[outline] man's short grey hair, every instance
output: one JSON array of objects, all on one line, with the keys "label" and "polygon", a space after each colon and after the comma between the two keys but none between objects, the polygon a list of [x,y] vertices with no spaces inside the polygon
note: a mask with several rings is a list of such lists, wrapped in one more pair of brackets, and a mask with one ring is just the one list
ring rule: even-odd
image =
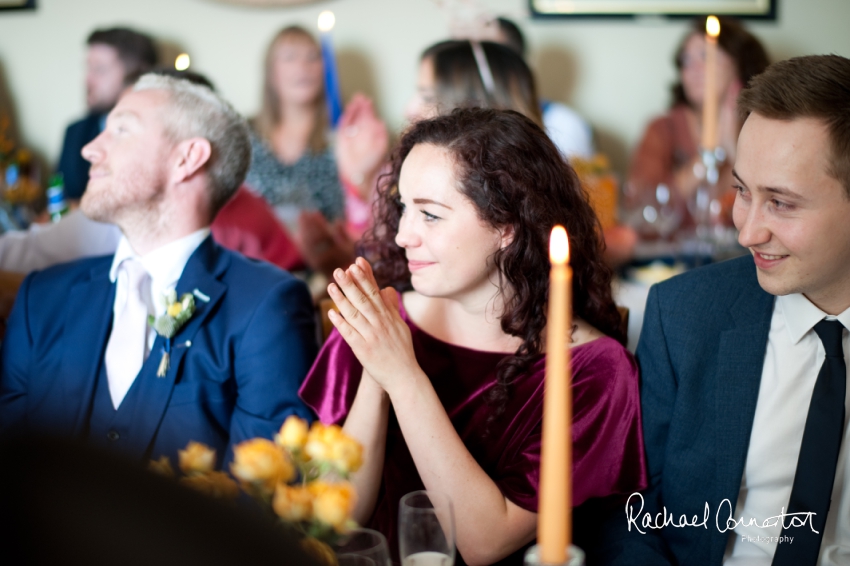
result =
[{"label": "man's short grey hair", "polygon": [[207,87],[178,78],[151,73],[142,76],[134,85],[133,91],[160,90],[168,92],[170,96],[170,107],[166,109],[163,117],[167,135],[175,142],[197,137],[208,140],[212,149],[207,168],[210,184],[209,188],[212,213],[216,214],[232,196],[243,182],[250,163],[251,151],[248,125],[242,116],[226,101]]}]

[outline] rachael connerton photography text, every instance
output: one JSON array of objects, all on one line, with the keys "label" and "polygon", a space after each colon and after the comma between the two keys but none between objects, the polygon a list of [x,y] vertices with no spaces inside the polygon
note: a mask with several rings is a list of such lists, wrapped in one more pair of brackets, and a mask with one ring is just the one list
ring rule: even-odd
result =
[{"label": "rachael connerton photography text", "polygon": [[[661,529],[667,527],[681,528],[688,527],[700,527],[708,529],[711,512],[709,502],[705,503],[702,517],[696,514],[690,517],[683,513],[677,519],[675,515],[668,512],[665,505],[656,515],[644,511],[644,497],[637,492],[630,495],[625,506],[628,531],[633,527],[642,534],[646,534],[647,529]],[[750,526],[763,529],[780,526],[784,529],[808,526],[812,532],[817,533],[813,525],[814,512],[786,513],[783,506],[779,514],[760,520],[754,517],[734,518],[734,509],[729,499],[723,499],[715,512],[714,523],[719,532],[724,533],[742,526]],[[775,542],[755,539],[776,539],[776,542],[792,542],[794,538],[789,536],[775,537],[761,537],[743,536],[742,540],[746,539],[750,542]],[[636,510],[638,500],[640,505]]]}]

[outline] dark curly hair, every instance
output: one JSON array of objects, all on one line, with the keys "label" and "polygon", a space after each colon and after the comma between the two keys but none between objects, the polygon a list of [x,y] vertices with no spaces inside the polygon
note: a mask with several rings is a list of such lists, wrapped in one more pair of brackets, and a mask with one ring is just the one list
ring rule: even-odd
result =
[{"label": "dark curly hair", "polygon": [[379,285],[393,287],[400,292],[411,289],[411,278],[404,250],[395,243],[401,214],[397,188],[402,164],[415,145],[430,144],[447,149],[455,163],[460,190],[474,205],[481,220],[494,227],[513,229],[513,242],[495,253],[492,259],[498,271],[500,288],[509,287],[514,292],[506,299],[500,325],[504,333],[523,339],[514,356],[507,356],[497,367],[497,384],[489,398],[495,409],[493,419],[501,413],[511,385],[543,351],[541,333],[546,326],[549,278],[548,241],[552,227],[559,224],[565,227],[569,235],[573,276],[573,313],[624,345],[625,339],[620,326],[620,316],[612,297],[610,270],[603,261],[601,228],[575,173],[542,129],[528,118],[514,111],[474,108],[459,108],[448,114],[413,124],[403,135],[392,157],[392,170],[380,179],[375,210],[375,224],[361,242],[361,252],[370,261]]},{"label": "dark curly hair", "polygon": [[[721,27],[721,31],[718,37],[718,44],[734,61],[738,77],[742,86],[746,86],[752,78],[765,70],[770,63],[769,58],[765,49],[757,37],[748,31],[739,20],[730,17],[718,16]],[[676,52],[674,62],[678,72],[682,70],[682,58],[686,43],[693,34],[705,34],[707,16],[694,19],[691,28],[681,42]],[[679,104],[690,104],[685,94],[681,80],[672,86],[672,106]]]}]

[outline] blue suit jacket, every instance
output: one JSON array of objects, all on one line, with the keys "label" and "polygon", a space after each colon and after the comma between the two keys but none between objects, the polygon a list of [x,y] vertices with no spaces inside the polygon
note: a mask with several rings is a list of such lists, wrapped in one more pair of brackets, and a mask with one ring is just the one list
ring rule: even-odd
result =
[{"label": "blue suit jacket", "polygon": [[[207,303],[196,299],[197,312],[174,337],[170,368],[163,379],[155,376],[166,340],[159,335],[133,386],[137,403],[129,435],[116,439],[117,449],[137,459],[172,457],[192,439],[217,448],[220,462],[233,444],[255,436],[271,437],[290,413],[311,419],[310,411],[300,401],[297,391],[317,352],[314,312],[307,287],[291,275],[268,264],[253,261],[221,247],[208,237],[188,260],[176,289],[179,295],[196,289],[211,299]],[[115,286],[108,277],[112,256],[76,261],[32,274],[22,283],[2,346],[2,372],[0,376],[0,430],[40,431],[85,437],[94,393],[112,323]]]},{"label": "blue suit jacket", "polygon": [[657,530],[645,528],[642,535],[633,525],[629,533],[624,508],[617,509],[606,524],[601,563],[623,565],[721,565],[729,533],[718,529],[733,512],[737,501],[749,445],[775,298],[760,288],[751,255],[688,272],[651,288],[637,354],[641,375],[642,414],[650,485],[642,495],[645,499],[643,513],[638,515],[639,501],[633,497],[636,517],[661,512],[663,506],[678,524],[683,513],[691,523],[695,514],[702,523],[707,502],[710,516],[705,527],[665,527]]},{"label": "blue suit jacket", "polygon": [[98,136],[101,130],[101,122],[103,114],[95,113],[69,125],[66,130],[57,171],[62,173],[64,178],[64,189],[66,198],[73,199],[80,199],[86,189],[89,175],[90,163],[82,157],[81,152],[82,148]]}]

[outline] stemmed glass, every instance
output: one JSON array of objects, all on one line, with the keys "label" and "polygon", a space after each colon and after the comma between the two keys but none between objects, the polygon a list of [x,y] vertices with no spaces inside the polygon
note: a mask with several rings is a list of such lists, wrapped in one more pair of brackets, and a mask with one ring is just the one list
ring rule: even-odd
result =
[{"label": "stemmed glass", "polygon": [[399,539],[400,555],[403,566],[453,566],[455,557],[455,529],[452,503],[448,495],[432,491],[415,491],[401,498],[399,512]]},{"label": "stemmed glass", "polygon": [[625,212],[626,223],[632,226],[643,239],[652,239],[659,238],[663,240],[669,239],[678,228],[682,221],[682,211],[678,196],[665,184],[658,184],[652,191],[648,188],[640,190],[633,185],[627,185],[627,201],[628,207]]},{"label": "stemmed glass", "polygon": [[380,532],[370,529],[360,528],[352,531],[348,537],[341,544],[336,547],[336,553],[339,566],[391,566],[390,557],[387,542],[384,536]]}]

